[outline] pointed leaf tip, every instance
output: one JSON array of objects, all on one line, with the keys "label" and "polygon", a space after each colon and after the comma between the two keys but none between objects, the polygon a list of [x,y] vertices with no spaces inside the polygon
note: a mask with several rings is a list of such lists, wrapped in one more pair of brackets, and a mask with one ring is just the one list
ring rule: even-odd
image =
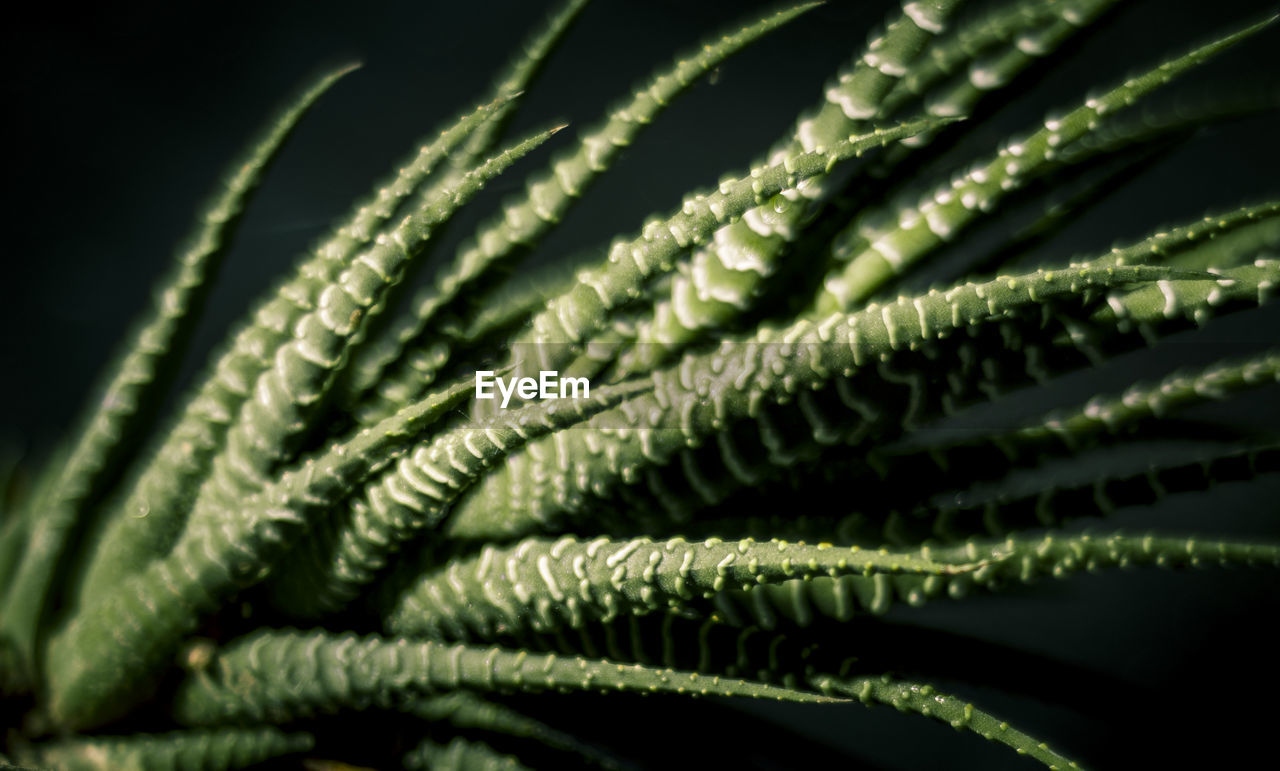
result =
[{"label": "pointed leaf tip", "polygon": [[333,77],[342,77],[356,70],[361,69],[365,64],[359,60],[354,60],[337,68],[333,73]]}]

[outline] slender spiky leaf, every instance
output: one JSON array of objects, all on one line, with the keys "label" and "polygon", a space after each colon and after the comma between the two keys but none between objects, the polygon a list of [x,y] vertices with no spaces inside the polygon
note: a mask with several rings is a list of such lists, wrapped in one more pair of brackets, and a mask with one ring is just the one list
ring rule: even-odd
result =
[{"label": "slender spiky leaf", "polygon": [[354,500],[347,515],[318,527],[314,537],[300,545],[301,555],[275,585],[277,605],[297,616],[315,615],[344,606],[385,566],[390,556],[414,535],[437,524],[453,502],[489,468],[525,443],[580,423],[648,390],[651,385],[641,382],[599,389],[592,395],[573,399],[567,407],[553,401],[531,404],[502,417],[456,428],[436,436],[371,484],[364,495]]},{"label": "slender spiky leaf", "polygon": [[[622,375],[649,370],[672,352],[697,337],[701,330],[718,328],[750,306],[776,271],[788,244],[796,238],[805,219],[813,215],[813,200],[825,195],[824,175],[806,179],[796,190],[787,190],[745,213],[741,219],[717,230],[713,242],[694,251],[689,272],[676,275],[669,298],[656,304],[652,324],[640,327],[637,344],[619,364]],[[870,41],[864,53],[850,66],[841,70],[819,106],[798,119],[793,135],[776,145],[770,156],[772,162],[799,153],[831,146],[845,137],[865,132],[875,120],[883,121],[889,116],[884,100],[928,43],[944,28],[960,0],[904,3],[903,13],[888,25],[884,35]]]},{"label": "slender spiky leaf", "polygon": [[457,144],[479,125],[490,118],[503,100],[479,108],[419,150],[381,189],[355,208],[350,220],[319,246],[256,312],[253,321],[234,334],[227,350],[219,357],[210,374],[186,404],[178,420],[131,488],[129,495],[110,520],[81,584],[86,604],[93,602],[125,575],[137,571],[172,547],[184,526],[198,482],[207,471],[214,453],[222,447],[227,429],[253,393],[254,382],[272,365],[272,354],[289,340],[300,317],[314,309],[324,288],[339,278],[358,249],[368,243],[408,196]]},{"label": "slender spiky leaf", "polygon": [[457,318],[437,319],[433,326],[434,338],[406,349],[393,367],[353,410],[359,422],[368,425],[393,413],[402,404],[414,400],[416,396],[427,391],[454,358],[454,350],[481,349],[497,340],[502,340],[555,297],[571,289],[576,281],[574,270],[596,255],[591,251],[583,251],[551,266],[518,274],[497,289],[486,293],[484,303]]},{"label": "slender spiky leaf", "polygon": [[323,76],[279,115],[239,161],[218,195],[211,202],[187,245],[179,251],[173,273],[162,282],[155,307],[133,336],[83,422],[84,426],[68,455],[57,483],[49,488],[49,496],[35,504],[40,514],[32,519],[22,561],[0,609],[0,635],[12,638],[28,667],[35,667],[37,638],[50,588],[63,565],[63,554],[71,533],[83,520],[85,508],[101,493],[100,485],[119,470],[130,456],[131,446],[147,428],[177,366],[173,359],[191,332],[240,212],[272,161],[302,116],[333,84],[356,67],[347,66]]},{"label": "slender spiky leaf", "polygon": [[971,540],[951,546],[924,546],[920,556],[939,561],[980,560],[989,562],[977,571],[924,577],[902,575],[846,576],[755,587],[744,591],[728,591],[715,597],[714,609],[727,623],[771,629],[781,624],[810,624],[817,616],[846,621],[860,613],[884,614],[897,601],[917,606],[943,596],[959,598],[975,591],[997,590],[1012,583],[1029,583],[1047,576],[1059,577],[1085,570],[1146,565],[1163,568],[1218,566],[1264,566],[1280,564],[1280,545],[1225,541],[1194,537],[1114,534],[1096,537],[1087,533],[1078,535],[1017,536],[1001,540]]},{"label": "slender spiky leaf", "polygon": [[224,728],[177,731],[164,734],[136,734],[125,736],[85,737],[56,741],[33,748],[30,759],[39,765],[71,771],[118,771],[125,768],[134,771],[220,771],[250,767],[273,759],[306,751],[315,743],[309,734],[301,733],[286,734],[274,728]]},{"label": "slender spiky leaf", "polygon": [[262,631],[233,644],[219,654],[211,669],[192,676],[178,689],[173,712],[181,722],[197,725],[244,719],[286,720],[295,717],[369,705],[389,705],[398,697],[461,687],[484,691],[518,688],[522,690],[562,689],[737,696],[816,703],[838,700],[801,691],[739,679],[699,676],[695,673],[548,654],[372,636],[334,635],[322,632]]},{"label": "slender spiky leaf", "polygon": [[[562,218],[576,199],[582,196],[597,176],[607,170],[613,160],[676,96],[739,50],[818,5],[811,2],[782,10],[677,58],[676,65],[658,73],[627,102],[615,108],[601,127],[584,135],[575,150],[556,159],[549,170],[532,178],[524,197],[507,203],[501,216],[489,221],[460,249],[452,264],[414,301],[415,313],[356,361],[350,395],[361,394],[383,379],[387,366],[401,356],[406,346],[416,339],[434,337],[430,326],[438,311],[487,274],[519,246],[532,244]],[[405,380],[402,374],[392,371],[393,383]]]},{"label": "slender spiky leaf", "polygon": [[[591,496],[638,477],[649,466],[666,463],[679,450],[738,420],[764,420],[764,405],[791,401],[798,394],[863,372],[863,379],[843,384],[851,394],[846,401],[860,422],[840,430],[867,432],[881,417],[868,398],[877,386],[870,382],[873,373],[881,388],[910,389],[907,416],[924,408],[919,386],[909,377],[902,384],[884,383],[885,370],[874,371],[877,363],[963,329],[976,328],[1061,298],[1078,298],[1092,287],[1120,286],[1142,280],[1165,279],[1160,268],[1078,267],[1060,271],[1047,271],[957,287],[871,307],[852,315],[834,314],[817,324],[801,321],[770,342],[727,341],[714,353],[686,356],[682,363],[652,374],[655,390],[597,418],[607,426],[620,421],[636,430],[624,433],[578,432],[534,443],[484,480],[474,494],[463,500],[446,527],[451,534],[464,537],[524,534],[548,527],[563,513],[580,512]],[[805,419],[819,419],[813,430],[825,434],[832,430],[820,412],[810,412]],[[765,439],[767,447],[781,444],[777,431]]]},{"label": "slender spiky leaf", "polygon": [[456,691],[414,700],[404,707],[405,711],[432,722],[443,721],[460,730],[480,730],[488,733],[532,740],[544,746],[570,753],[599,767],[610,769],[620,768],[619,764],[607,755],[566,733],[504,705],[485,699],[470,691]]},{"label": "slender spiky leaf", "polygon": [[183,636],[194,630],[200,618],[241,589],[266,577],[290,540],[304,532],[337,492],[355,487],[395,458],[428,425],[470,391],[471,383],[465,382],[403,410],[372,429],[364,429],[287,472],[272,485],[213,520],[189,529],[166,558],[152,562],[146,569],[124,579],[121,588],[75,616],[51,642],[49,678],[52,684],[53,708],[68,724],[79,725],[105,719],[144,695],[155,683],[153,671],[176,652]]},{"label": "slender spiky leaf", "polygon": [[1280,353],[1266,352],[1240,360],[1221,361],[1199,370],[1175,373],[1154,384],[1137,383],[1118,396],[1096,396],[1073,408],[1056,410],[1012,431],[986,432],[973,438],[927,443],[922,447],[892,448],[867,454],[862,476],[895,491],[911,487],[911,496],[917,499],[950,486],[969,485],[1006,474],[1011,468],[1034,465],[1048,457],[1074,456],[1110,440],[1134,441],[1148,435],[1143,429],[1158,430],[1163,418],[1183,409],[1280,381]]},{"label": "slender spiky leaf", "polygon": [[604,266],[582,273],[575,288],[551,301],[532,321],[530,331],[518,337],[515,343],[523,349],[534,348],[541,369],[556,370],[560,359],[567,364],[573,354],[564,344],[581,344],[604,325],[608,313],[639,295],[641,287],[654,276],[672,271],[675,258],[688,247],[704,243],[719,229],[782,191],[794,188],[804,180],[828,173],[834,164],[913,135],[938,123],[927,120],[907,123],[891,129],[879,129],[812,151],[788,156],[768,167],[753,169],[746,177],[722,182],[714,193],[687,198],[678,212],[663,220],[655,219],[646,223],[638,237],[612,243]]},{"label": "slender spiky leaf", "polygon": [[1055,154],[1096,127],[1102,115],[1122,109],[1152,91],[1272,24],[1270,20],[1248,27],[1153,68],[1098,97],[1090,97],[1083,104],[1059,118],[1052,118],[1022,141],[1011,141],[992,158],[979,164],[957,181],[949,183],[923,198],[910,216],[899,216],[885,233],[872,233],[857,221],[838,243],[834,253],[844,263],[827,276],[823,290],[813,304],[813,313],[820,315],[856,306],[889,280],[950,239],[982,213],[990,210],[1006,193],[1022,184],[1030,173],[1053,158]]},{"label": "slender spiky leaf", "polygon": [[1055,771],[1081,768],[1078,763],[1051,749],[1047,744],[980,709],[970,702],[942,692],[930,684],[902,680],[883,675],[857,677],[845,679],[827,676],[815,677],[815,686],[826,693],[855,697],[867,705],[878,704],[889,705],[902,712],[911,712],[945,722],[957,730],[968,730],[986,739],[1007,745],[1022,755],[1032,757]]},{"label": "slender spiky leaf", "polygon": [[296,325],[293,338],[275,352],[273,366],[261,374],[253,388],[255,398],[245,402],[227,434],[225,451],[215,456],[187,527],[198,527],[229,505],[234,507],[242,496],[259,491],[268,480],[268,474],[295,449],[305,433],[308,418],[319,408],[340,367],[345,363],[347,351],[369,316],[377,311],[388,288],[398,282],[407,266],[436,228],[501,172],[564,127],[557,127],[516,143],[466,175],[457,186],[406,217],[393,231],[380,235],[373,247],[355,257],[351,265],[320,293],[315,310],[303,316]]},{"label": "slender spiky leaf", "polygon": [[444,746],[428,739],[423,740],[405,755],[402,761],[404,768],[413,771],[428,769],[435,771],[527,771],[529,767],[521,763],[517,757],[500,753],[484,743],[456,737]]},{"label": "slender spiky leaf", "polygon": [[700,544],[674,539],[659,543],[645,538],[623,541],[600,538],[584,541],[567,536],[556,540],[529,539],[507,548],[485,547],[476,558],[452,560],[446,568],[423,575],[386,616],[387,629],[394,634],[468,639],[469,632],[489,640],[498,627],[509,632],[527,626],[543,631],[567,624],[576,627],[590,620],[609,620],[619,614],[642,614],[663,610],[678,612],[694,597],[709,597],[727,588],[848,574],[909,573],[945,574],[978,569],[978,564],[944,564],[891,552],[799,543],[709,540]]},{"label": "slender spiky leaf", "polygon": [[[495,100],[524,91],[535,77],[590,0],[565,0],[523,43],[492,86],[490,93]],[[449,169],[434,185],[449,187],[457,184],[463,176],[489,153],[513,108],[513,102],[502,105],[490,120],[481,125],[468,136],[464,144],[449,159]]]}]

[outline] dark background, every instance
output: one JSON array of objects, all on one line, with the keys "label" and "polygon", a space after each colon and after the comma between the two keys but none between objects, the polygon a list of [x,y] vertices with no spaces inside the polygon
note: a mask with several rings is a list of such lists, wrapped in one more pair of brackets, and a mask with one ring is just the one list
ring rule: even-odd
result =
[{"label": "dark background", "polygon": [[[286,97],[317,72],[353,59],[364,62],[306,117],[249,208],[190,356],[189,372],[256,296],[341,213],[443,121],[478,102],[514,44],[546,13],[542,2],[475,2],[471,4],[207,3],[29,9],[0,32],[7,160],[6,247],[0,296],[0,403],[6,405],[0,440],[20,442],[36,458],[72,423],[91,384],[142,306],[197,209],[243,144]],[[1279,608],[1274,572],[1113,573],[1039,585],[1030,592],[891,614],[893,620],[971,635],[1044,657],[1032,660],[992,653],[969,678],[942,684],[1098,769],[1203,761],[1229,767],[1270,749],[1278,668],[1270,622]],[[634,229],[647,213],[670,209],[689,188],[711,186],[726,170],[741,170],[816,100],[824,79],[855,52],[891,4],[835,1],[767,38],[680,99],[631,147],[545,244],[549,253],[573,250]],[[536,701],[548,722],[616,720],[631,722],[648,751],[697,736],[696,748],[670,758],[676,766],[760,739],[760,766],[785,767],[830,747],[872,768],[1033,768],[1002,747],[890,709],[740,706],[789,726],[810,743],[788,756],[772,733],[752,733],[737,707],[685,707],[665,699]],[[524,100],[511,130],[518,133],[562,119],[587,127],[658,64],[764,3],[598,0],[589,7]],[[1063,234],[1044,254],[1060,259],[1141,237],[1158,226],[1276,195],[1275,113],[1208,130]],[[1271,3],[1222,0],[1215,2],[1131,2],[1076,48],[1070,62],[1037,69],[1027,88],[969,141],[983,149],[1134,69],[1264,14]],[[1252,485],[1234,484],[1115,519],[1119,526],[1278,537],[1275,479]],[[1278,81],[1274,57],[1280,32],[1272,28],[1171,90],[1184,95]],[[1276,313],[1262,312],[1234,320],[1144,366],[1205,362],[1276,338]],[[517,172],[499,180],[450,232],[455,238],[520,184]],[[1274,393],[1223,419],[1277,426]],[[553,147],[569,146],[575,131],[556,136]],[[541,168],[546,150],[520,168]]]}]

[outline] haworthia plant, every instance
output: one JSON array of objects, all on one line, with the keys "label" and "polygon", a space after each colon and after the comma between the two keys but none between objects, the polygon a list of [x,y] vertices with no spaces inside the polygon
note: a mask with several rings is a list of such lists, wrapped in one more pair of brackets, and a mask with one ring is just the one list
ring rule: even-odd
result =
[{"label": "haworthia plant", "polygon": [[[1247,65],[1276,35],[1270,22],[1199,7],[1196,18],[1224,32],[1206,42],[1144,26],[1173,58],[1129,55],[1132,15],[1112,0],[913,0],[880,10],[884,24],[864,36],[862,6],[808,3],[748,9],[740,19],[658,18],[662,11],[565,0],[524,14],[535,26],[481,96],[458,101],[424,93],[442,124],[254,306],[187,386],[184,359],[241,211],[298,120],[350,67],[318,78],[240,159],[75,435],[34,474],[21,453],[0,463],[0,715],[11,720],[0,761],[56,768],[473,768],[751,766],[765,736],[788,742],[767,754],[803,768],[817,749],[810,727],[747,738],[724,731],[724,715],[750,697],[777,723],[826,709],[875,761],[1050,768],[1175,765],[1185,747],[1164,745],[1160,695],[1131,682],[1133,711],[1116,713],[1114,692],[1088,694],[1053,669],[1089,642],[1123,647],[1139,634],[1093,625],[1128,597],[1072,608],[1065,592],[1125,587],[1121,568],[1140,572],[1191,625],[1252,618],[1277,585],[1280,528],[1243,510],[1271,513],[1280,459],[1273,296],[1280,279],[1278,192],[1211,176],[1183,186],[1220,193],[1193,216],[1153,192],[1137,207],[1131,196],[1192,146],[1216,150],[1237,125],[1275,127],[1274,97],[1195,96],[1196,85]],[[611,74],[584,45],[624,46],[604,21],[631,12],[672,32],[721,27],[654,74],[573,143],[555,135],[580,108],[562,92]],[[665,129],[739,81],[751,87],[748,113],[703,115],[726,145],[784,132],[772,147],[692,148],[727,170],[719,177],[651,161],[679,149]],[[770,78],[787,71],[770,51],[798,44],[810,54],[837,43],[822,68],[844,61],[829,81],[787,84],[821,101],[798,115],[773,115]],[[1015,629],[1052,628],[1033,654],[920,626],[923,617],[994,631],[983,614],[1004,607],[1040,614]],[[708,186],[662,199],[651,217],[595,233],[616,179],[652,188]],[[872,748],[871,704],[941,721],[960,732]],[[1179,684],[1228,671],[1264,695],[1275,685],[1274,662],[1238,660],[1170,664]],[[1084,734],[993,692],[1015,681],[1020,692],[1116,723]],[[423,55],[472,60],[473,49],[432,45],[433,35],[463,30],[452,15],[419,25],[404,11]],[[1078,232],[1128,194],[1122,231],[1084,239]],[[1087,55],[1097,40],[1135,70],[1127,79]],[[1104,89],[1059,88],[1054,72],[1085,69]],[[384,66],[376,52],[331,98],[338,101]],[[1232,726],[1200,709],[1206,735],[1246,736]],[[1247,753],[1226,737],[1205,754],[1239,763]],[[371,132],[391,114],[364,107],[346,110]],[[1069,107],[1019,135],[1019,121],[1053,105]],[[519,103],[544,130],[506,129]],[[1181,608],[1178,587],[1203,586],[1206,601]],[[545,170],[529,172],[544,144],[561,146]],[[1158,100],[1187,92],[1194,107],[1169,111]],[[667,707],[705,695],[686,722]],[[1265,142],[1248,157],[1259,169],[1274,160]],[[1132,104],[1173,118],[1132,120]]]},{"label": "haworthia plant", "polygon": [[1024,183],[1028,176],[1097,126],[1104,115],[1124,108],[1181,74],[1195,68],[1232,45],[1270,25],[1267,20],[1163,63],[1097,97],[1089,97],[1084,103],[1059,117],[1049,118],[1025,139],[1010,142],[993,156],[977,163],[967,174],[950,181],[920,201],[914,210],[898,212],[894,224],[881,234],[857,225],[838,239],[833,253],[842,264],[829,275],[812,308],[819,314],[863,301],[892,276],[900,273],[945,242],[953,238],[975,218],[998,205],[1002,195]]},{"label": "haworthia plant", "polygon": [[1273,546],[1197,541],[1193,539],[1113,536],[1099,540],[1088,536],[990,542],[969,541],[960,546],[926,547],[915,553],[868,554],[867,550],[756,542],[688,544],[680,540],[657,544],[641,540],[617,541],[601,538],[584,545],[567,538],[552,542],[530,539],[504,550],[486,551],[473,560],[421,578],[386,615],[388,628],[400,634],[449,639],[491,639],[528,629],[545,632],[628,615],[662,612],[684,614],[701,604],[717,608],[724,618],[743,619],[768,629],[776,626],[779,613],[772,603],[785,604],[784,614],[802,625],[816,613],[846,620],[858,609],[883,614],[896,596],[918,605],[929,597],[947,593],[954,595],[1012,579],[1029,582],[1039,575],[1146,562],[1165,564],[1218,562],[1226,566],[1280,561],[1280,550]]},{"label": "haworthia plant", "polygon": [[1280,380],[1280,358],[1272,351],[1241,361],[1219,362],[1202,370],[1174,374],[1155,384],[1137,383],[1118,396],[1096,396],[1084,404],[1046,414],[1021,428],[959,439],[928,442],[915,446],[890,447],[862,456],[857,464],[841,464],[840,474],[847,478],[851,473],[890,488],[915,484],[912,496],[921,503],[940,490],[970,485],[1007,472],[1010,467],[1031,467],[1056,457],[1067,457],[1106,444],[1132,443],[1160,433],[1165,418],[1209,401],[1223,399],[1247,389],[1262,388]]},{"label": "haworthia plant", "polygon": [[179,731],[156,735],[87,737],[53,742],[31,753],[29,758],[18,756],[41,767],[63,768],[78,771],[106,771],[117,769],[202,771],[244,767],[306,751],[315,744],[311,736],[299,733],[287,734],[271,727],[253,728],[228,727]]},{"label": "haworthia plant", "polygon": [[357,250],[372,239],[381,223],[385,222],[422,180],[479,123],[491,117],[496,105],[490,104],[465,117],[424,148],[369,200],[358,206],[352,218],[300,265],[296,276],[280,285],[276,296],[261,306],[250,323],[237,333],[208,378],[187,405],[179,421],[135,483],[134,488],[109,524],[103,547],[93,559],[85,582],[86,591],[111,584],[114,579],[169,549],[184,526],[192,496],[189,479],[205,473],[235,415],[252,396],[253,385],[271,362],[267,354],[287,341],[293,327],[318,301],[320,291],[338,276]]},{"label": "haworthia plant", "polygon": [[637,237],[616,240],[610,247],[605,261],[600,267],[582,272],[575,287],[548,302],[545,308],[530,318],[529,331],[514,338],[517,351],[530,353],[530,361],[549,371],[569,364],[571,347],[580,344],[602,329],[610,312],[639,297],[644,284],[673,270],[676,257],[691,246],[706,242],[718,229],[743,217],[762,202],[805,181],[829,173],[840,161],[854,158],[943,123],[926,119],[861,134],[843,135],[813,150],[782,155],[771,165],[753,168],[747,175],[722,181],[714,192],[686,197],[676,214],[647,221]]},{"label": "haworthia plant", "polygon": [[496,735],[514,736],[530,739],[541,745],[561,750],[601,768],[619,768],[619,764],[611,757],[563,732],[511,708],[489,700],[471,691],[451,691],[441,695],[429,696],[407,702],[403,707],[405,711],[432,723],[446,722],[457,729],[473,729]]},{"label": "haworthia plant", "polygon": [[676,611],[694,597],[711,597],[729,587],[743,587],[825,576],[919,573],[947,575],[979,569],[979,564],[938,563],[928,557],[815,545],[743,541],[727,543],[712,539],[696,545],[677,538],[660,544],[646,539],[615,541],[603,537],[586,543],[567,537],[553,541],[530,539],[506,549],[487,548],[475,559],[452,562],[445,573],[425,574],[416,586],[402,597],[400,606],[388,612],[387,623],[392,630],[405,628],[417,633],[449,626],[449,637],[466,637],[468,626],[484,634],[495,628],[514,628],[527,618],[535,626],[550,629],[564,622],[575,627],[590,618],[609,620],[620,614],[638,614],[667,609]]},{"label": "haworthia plant", "polygon": [[298,568],[285,576],[277,583],[278,604],[294,615],[311,615],[337,609],[349,601],[387,565],[388,555],[423,529],[438,525],[452,503],[496,462],[529,441],[577,425],[648,389],[645,382],[599,389],[593,397],[577,400],[571,408],[558,405],[531,405],[500,418],[441,432],[367,487],[368,492],[354,501],[349,515],[328,520],[329,528],[318,528],[315,538],[299,547],[308,553],[299,555]]},{"label": "haworthia plant", "polygon": [[933,685],[899,681],[887,675],[876,677],[865,676],[845,679],[821,675],[814,684],[826,693],[855,696],[864,703],[889,705],[902,712],[909,712],[943,721],[955,729],[972,731],[986,739],[1007,745],[1020,754],[1028,755],[1051,769],[1061,770],[1081,768],[1076,762],[1057,753],[1046,744],[959,698],[939,692]]},{"label": "haworthia plant", "polygon": [[[784,447],[764,408],[796,400],[795,413],[818,442],[832,443],[843,433],[848,441],[880,437],[939,411],[950,393],[944,388],[927,389],[922,379],[886,377],[885,363],[920,358],[919,348],[942,341],[935,358],[956,357],[945,345],[954,334],[964,346],[967,334],[1051,302],[1146,279],[1162,285],[1216,283],[1211,275],[1208,281],[1169,281],[1173,275],[1148,266],[1131,273],[1118,266],[1097,268],[1084,265],[960,286],[865,309],[855,314],[833,314],[816,324],[803,319],[780,334],[779,342],[727,341],[710,353],[686,356],[679,364],[653,373],[654,390],[593,419],[603,428],[620,423],[630,430],[573,433],[537,441],[518,459],[483,481],[474,496],[463,501],[447,526],[452,535],[463,538],[507,537],[559,526],[559,519],[587,514],[592,496],[635,481],[656,465],[666,464],[680,451],[747,420],[759,422],[759,440],[771,458],[785,466],[794,448]],[[804,396],[821,390],[845,406],[843,417],[813,408]],[[742,468],[743,446],[736,441],[718,444],[727,468]],[[871,398],[904,402],[906,413],[885,414]]]},{"label": "haworthia plant", "polygon": [[101,394],[62,466],[57,482],[51,485],[38,505],[41,515],[32,519],[23,555],[13,578],[14,589],[6,596],[0,629],[17,644],[28,668],[35,666],[35,643],[48,593],[72,530],[84,520],[84,509],[98,498],[138,436],[149,424],[155,401],[169,384],[173,367],[171,350],[185,344],[226,247],[229,234],[265,170],[306,110],[352,67],[347,67],[323,77],[271,124],[266,132],[235,165],[221,192],[211,201],[188,245],[177,256],[176,269],[160,291],[155,308],[134,337]]},{"label": "haworthia plant", "polygon": [[[819,695],[736,678],[700,678],[699,674],[599,660],[532,654],[526,651],[377,637],[335,636],[320,632],[304,633],[287,631],[260,633],[225,651],[213,665],[213,670],[186,681],[175,697],[175,717],[189,724],[209,724],[257,715],[278,720],[351,706],[393,703],[397,698],[457,687],[489,691],[513,688],[595,690],[740,696],[818,703],[834,700]],[[303,667],[301,678],[290,667]]]},{"label": "haworthia plant", "polygon": [[404,767],[411,770],[424,769],[455,769],[460,771],[464,769],[502,771],[518,771],[529,767],[519,762],[516,757],[499,753],[483,743],[474,742],[458,737],[443,746],[428,739],[421,742],[403,758]]},{"label": "haworthia plant", "polygon": [[[402,347],[423,336],[438,310],[519,246],[532,244],[562,217],[575,199],[583,196],[594,178],[608,168],[614,156],[631,142],[678,94],[743,47],[815,6],[807,4],[778,12],[679,59],[673,67],[658,74],[630,100],[615,109],[600,128],[583,136],[574,152],[556,159],[549,170],[531,179],[525,198],[507,203],[503,213],[470,239],[455,258],[453,266],[436,279],[433,288],[416,299],[417,308],[407,324],[390,335],[384,347],[366,356],[369,362],[356,362],[354,387],[358,392],[368,388],[382,377],[386,365],[403,353]],[[415,375],[426,385],[428,380],[419,371]]]},{"label": "haworthia plant", "polygon": [[[712,243],[694,252],[687,275],[678,276],[672,285],[671,299],[655,306],[652,325],[643,326],[636,351],[649,361],[627,365],[626,370],[652,367],[665,349],[691,340],[701,328],[722,326],[733,313],[748,308],[766,281],[775,273],[787,243],[800,233],[798,226],[810,213],[806,200],[822,196],[824,176],[806,179],[800,185],[770,197],[762,206],[749,210],[741,220],[717,230]],[[884,35],[870,42],[865,53],[836,76],[834,84],[826,90],[823,103],[798,121],[793,134],[773,149],[769,157],[775,159],[832,145],[847,135],[863,132],[875,119],[886,120],[891,112],[886,96],[909,71],[927,44],[944,29],[951,14],[960,4],[957,0],[932,0],[904,6],[902,15],[889,24]]]},{"label": "haworthia plant", "polygon": [[918,605],[938,596],[962,597],[967,593],[1014,582],[1029,582],[1046,575],[1059,577],[1082,570],[1097,570],[1105,567],[1151,564],[1167,567],[1215,564],[1227,566],[1275,565],[1280,554],[1274,545],[1205,541],[1196,538],[1112,535],[1100,539],[1087,535],[1049,536],[991,542],[972,540],[956,546],[923,549],[931,558],[945,560],[984,560],[988,563],[976,571],[949,576],[911,577],[838,577],[790,585],[757,587],[718,596],[716,606],[723,616],[739,623],[750,622],[769,628],[788,621],[801,624],[811,623],[815,616],[830,616],[844,621],[861,612],[885,613],[895,601]]}]

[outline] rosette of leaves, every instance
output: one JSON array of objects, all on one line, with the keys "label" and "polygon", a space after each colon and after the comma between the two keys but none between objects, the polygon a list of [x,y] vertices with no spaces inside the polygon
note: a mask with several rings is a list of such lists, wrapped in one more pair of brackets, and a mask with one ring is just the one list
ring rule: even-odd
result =
[{"label": "rosette of leaves", "polygon": [[[279,99],[285,78],[305,81],[228,169],[64,444],[7,454],[0,539],[0,652],[8,763],[52,768],[635,767],[717,764],[769,767],[860,761],[873,766],[1106,767],[1245,758],[1262,737],[1276,672],[1255,620],[1276,606],[1277,326],[1270,300],[1280,273],[1280,203],[1273,183],[1276,82],[1264,62],[1277,33],[1260,7],[1067,0],[655,8],[569,1],[544,10],[515,4],[490,18],[406,8],[334,23],[366,66],[335,65],[308,79],[274,53],[269,77],[233,97],[225,79],[175,67],[173,105],[206,112],[228,142],[253,130],[222,106]],[[50,195],[23,204],[58,220],[21,222],[16,277],[41,279],[12,308],[36,347],[6,403],[71,398],[81,345],[64,334],[78,294],[112,339],[141,292],[168,217],[114,203],[122,189],[92,173],[70,142],[40,166]],[[477,368],[515,377],[552,369],[592,380],[588,399],[496,405],[473,398]],[[201,136],[155,145],[153,127],[84,141],[116,146],[203,172]],[[413,130],[424,138],[345,215],[325,190],[348,191]],[[224,46],[244,29],[215,23],[190,45]],[[51,420],[14,411],[14,426],[40,440]],[[311,41],[263,19],[260,37]],[[139,199],[172,196],[158,171]],[[333,41],[299,46],[332,59]]]}]

